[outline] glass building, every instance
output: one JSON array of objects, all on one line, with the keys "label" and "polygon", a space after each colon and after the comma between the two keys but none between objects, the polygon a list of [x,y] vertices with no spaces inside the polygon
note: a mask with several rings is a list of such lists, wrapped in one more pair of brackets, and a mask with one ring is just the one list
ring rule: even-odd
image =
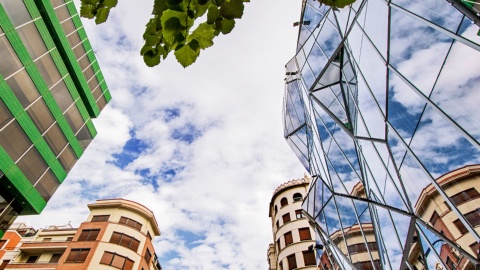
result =
[{"label": "glass building", "polygon": [[111,98],[102,74],[73,2],[61,0],[26,0],[22,1],[0,0],[0,236],[17,215],[40,213],[50,198],[97,133],[90,119],[97,117]]},{"label": "glass building", "polygon": [[316,259],[321,269],[474,269],[479,266],[480,218],[480,180],[479,176],[480,150],[480,105],[480,41],[478,21],[473,21],[478,4],[474,1],[462,1],[471,4],[466,11],[443,0],[360,0],[342,9],[331,8],[312,0],[305,0],[303,4],[300,22],[296,55],[286,65],[284,105],[284,135],[289,145],[313,178],[302,206],[323,242],[322,255]]}]

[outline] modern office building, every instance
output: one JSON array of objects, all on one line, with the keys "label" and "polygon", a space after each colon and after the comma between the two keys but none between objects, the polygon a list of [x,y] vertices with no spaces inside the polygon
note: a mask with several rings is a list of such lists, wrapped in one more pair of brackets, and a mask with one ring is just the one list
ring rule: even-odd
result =
[{"label": "modern office building", "polygon": [[269,209],[269,217],[271,218],[274,243],[269,245],[267,256],[269,264],[269,270],[316,269],[316,253],[314,247],[316,246],[314,230],[310,226],[308,220],[304,217],[301,205],[311,179],[306,176],[303,178],[286,182],[279,186],[273,193]]},{"label": "modern office building", "polygon": [[[480,112],[478,85],[480,81],[480,45],[479,27],[456,5],[443,0],[410,1],[402,0],[358,0],[350,6],[335,10],[312,0],[303,1],[296,55],[286,66],[286,82],[284,104],[285,139],[313,178],[303,205],[325,247],[324,252],[330,254],[339,269],[421,269],[409,259],[411,247],[418,242],[422,248],[417,249],[426,269],[451,269],[450,262],[440,259],[441,251],[435,249],[441,242],[474,265],[479,265],[478,255],[471,253],[470,243],[480,243],[478,227],[480,208],[463,209],[467,204],[457,205],[451,195],[466,192],[463,186],[456,182],[443,187],[436,179],[451,172],[480,163],[480,122],[477,118]],[[434,227],[416,204],[427,186],[444,200],[442,207],[450,209],[447,215],[462,228],[466,242],[448,238],[446,232]],[[338,239],[348,239],[348,229],[365,225],[371,226],[373,234],[360,230],[365,248],[374,240],[379,259],[369,258],[370,264],[354,265],[352,252],[334,244],[334,235]],[[352,195],[351,190],[359,185],[364,191],[365,197]],[[479,191],[480,182],[476,180],[471,187]]]},{"label": "modern office building", "polygon": [[97,117],[111,98],[106,84],[73,2],[60,0],[26,0],[22,1],[0,0],[0,235],[7,229],[17,215],[40,213],[52,195],[95,136],[96,132],[91,119]]},{"label": "modern office building", "polygon": [[136,269],[143,269],[158,270],[162,269],[156,255],[152,244],[153,238],[160,235],[158,225],[153,213],[149,209],[142,205],[132,201],[121,199],[111,199],[107,200],[98,200],[93,204],[88,205],[91,212],[86,221],[77,228],[73,228],[69,225],[63,226],[50,226],[45,229],[36,230],[22,225],[13,226],[8,230],[0,241],[0,269],[90,269],[111,269],[115,268],[127,270]]}]

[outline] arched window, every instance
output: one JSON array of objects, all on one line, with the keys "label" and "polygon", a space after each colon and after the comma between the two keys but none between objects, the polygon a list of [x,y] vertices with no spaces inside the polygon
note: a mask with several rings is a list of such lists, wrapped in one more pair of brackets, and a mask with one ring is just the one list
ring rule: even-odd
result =
[{"label": "arched window", "polygon": [[303,200],[303,196],[299,193],[295,193],[293,196],[293,200],[294,202],[298,201],[302,201]]},{"label": "arched window", "polygon": [[288,201],[287,198],[283,197],[285,198],[282,198],[280,202],[281,206],[282,207],[286,205],[288,205]]},{"label": "arched window", "polygon": [[275,205],[274,209],[275,211],[275,216],[277,214],[278,210],[277,206]]}]

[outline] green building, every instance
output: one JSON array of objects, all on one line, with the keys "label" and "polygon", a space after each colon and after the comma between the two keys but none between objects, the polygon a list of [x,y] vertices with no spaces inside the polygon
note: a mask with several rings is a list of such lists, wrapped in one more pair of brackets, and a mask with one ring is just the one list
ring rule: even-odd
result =
[{"label": "green building", "polygon": [[96,135],[96,131],[91,119],[97,117],[111,99],[107,86],[73,1],[55,0],[0,0],[0,237],[18,215],[39,214],[53,194]]}]

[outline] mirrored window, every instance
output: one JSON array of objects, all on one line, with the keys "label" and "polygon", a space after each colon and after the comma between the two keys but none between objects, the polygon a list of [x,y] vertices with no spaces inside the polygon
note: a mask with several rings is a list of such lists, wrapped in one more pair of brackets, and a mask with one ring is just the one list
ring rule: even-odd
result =
[{"label": "mirrored window", "polygon": [[0,74],[5,78],[9,77],[11,75],[22,67],[22,65],[16,53],[13,49],[6,37],[5,35],[1,36],[0,37],[0,58],[2,62],[0,66]]},{"label": "mirrored window", "polygon": [[54,122],[55,121],[50,111],[43,100],[44,99],[38,99],[32,106],[28,108],[27,112],[28,114],[35,124],[40,132],[41,133],[43,134]]},{"label": "mirrored window", "polygon": [[48,167],[40,154],[35,147],[31,147],[29,151],[17,162],[17,165],[31,183],[35,184],[39,178],[45,171]]},{"label": "mirrored window", "polygon": [[50,88],[61,79],[60,73],[59,72],[50,54],[46,54],[35,62],[42,76],[48,87],[49,88]]},{"label": "mirrored window", "polygon": [[0,2],[5,10],[10,20],[14,26],[15,27],[19,26],[28,22],[32,20],[32,19],[26,7],[23,2],[24,1],[1,0],[0,1]]},{"label": "mirrored window", "polygon": [[47,142],[55,155],[55,156],[59,155],[62,150],[67,144],[68,143],[63,133],[59,127],[58,124],[54,124],[46,133],[44,137]]},{"label": "mirrored window", "polygon": [[25,25],[17,29],[17,33],[18,33],[23,43],[32,59],[36,59],[42,55],[47,52],[47,49],[44,42],[39,33],[38,30],[33,22]]},{"label": "mirrored window", "polygon": [[13,92],[24,108],[28,107],[28,106],[40,96],[36,88],[27,72],[26,72],[25,68],[8,79],[7,78],[7,83]]},{"label": "mirrored window", "polygon": [[37,183],[35,186],[35,188],[40,194],[44,199],[44,200],[48,202],[51,197],[59,186],[60,186],[60,182],[57,179],[53,172],[50,169],[46,171],[46,172]]},{"label": "mirrored window", "polygon": [[73,103],[73,100],[69,91],[64,81],[62,80],[54,86],[51,90],[51,92],[56,102],[59,106],[63,114]]},{"label": "mirrored window", "polygon": [[18,160],[20,157],[32,144],[31,142],[23,130],[17,122],[18,121],[13,121],[4,128],[0,133],[0,144],[12,159],[14,161]]}]

